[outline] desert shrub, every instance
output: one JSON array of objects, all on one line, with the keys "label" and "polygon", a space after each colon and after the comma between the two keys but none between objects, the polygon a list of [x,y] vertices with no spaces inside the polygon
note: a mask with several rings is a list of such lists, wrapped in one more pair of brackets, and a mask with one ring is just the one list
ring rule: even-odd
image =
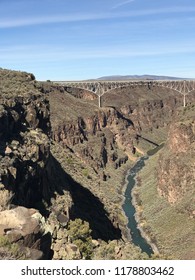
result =
[{"label": "desert shrub", "polygon": [[70,221],[68,227],[67,232],[68,230],[68,235],[72,243],[74,243],[79,249],[84,259],[91,259],[93,252],[93,247],[91,234],[91,230],[89,226],[89,223],[80,219],[75,219],[74,221]]},{"label": "desert shrub", "polygon": [[112,260],[116,259],[115,258],[115,245],[116,247],[115,241],[110,241],[112,242],[107,243],[103,241],[100,246],[96,249],[95,255],[95,259]]},{"label": "desert shrub", "polygon": [[82,176],[88,177],[89,173],[88,169],[83,169],[82,174],[84,175]]},{"label": "desert shrub", "polygon": [[25,257],[20,250],[17,244],[11,243],[8,238],[7,236],[0,236],[0,260],[4,260],[19,259],[24,259]]}]

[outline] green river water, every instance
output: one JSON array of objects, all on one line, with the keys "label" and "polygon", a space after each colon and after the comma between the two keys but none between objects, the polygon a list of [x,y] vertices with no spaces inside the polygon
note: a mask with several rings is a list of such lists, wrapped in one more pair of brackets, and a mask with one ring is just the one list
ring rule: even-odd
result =
[{"label": "green river water", "polygon": [[143,168],[145,164],[144,165],[145,159],[146,161],[148,157],[143,157],[133,166],[135,167],[131,168],[128,174],[127,179],[128,182],[126,187],[124,204],[123,205],[123,209],[128,219],[128,223],[127,225],[130,230],[131,238],[132,236],[132,241],[135,245],[140,247],[142,251],[147,253],[150,256],[153,252],[152,248],[142,236],[138,228],[137,227],[137,223],[135,219],[135,208],[132,203],[132,197],[131,192],[136,183],[135,178],[138,172]]}]

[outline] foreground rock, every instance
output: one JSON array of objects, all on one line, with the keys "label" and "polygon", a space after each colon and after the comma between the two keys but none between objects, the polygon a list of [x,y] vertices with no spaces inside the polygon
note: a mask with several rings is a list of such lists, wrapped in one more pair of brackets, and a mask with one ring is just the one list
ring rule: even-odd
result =
[{"label": "foreground rock", "polygon": [[[2,257],[1,251],[7,252],[12,251],[9,257],[15,257],[27,259],[41,259],[49,257],[51,242],[51,235],[45,231],[46,229],[45,219],[37,210],[32,208],[28,209],[20,206],[13,209],[7,210],[0,212],[0,239],[4,239],[10,241],[1,246],[0,257],[1,259]],[[10,243],[15,245],[16,251],[11,250]]]}]

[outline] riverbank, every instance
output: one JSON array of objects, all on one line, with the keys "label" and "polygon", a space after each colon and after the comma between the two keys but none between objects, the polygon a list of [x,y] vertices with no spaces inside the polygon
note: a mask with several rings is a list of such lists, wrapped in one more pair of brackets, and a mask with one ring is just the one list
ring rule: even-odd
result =
[{"label": "riverbank", "polygon": [[[137,226],[142,236],[147,242],[151,247],[155,255],[159,255],[160,253],[158,248],[156,244],[151,240],[152,238],[144,229],[141,225],[142,225],[142,217],[141,215],[142,211],[140,211],[139,207],[139,201],[140,199],[138,194],[136,190],[137,187],[138,189],[138,183],[139,185],[138,179],[137,181],[138,176],[136,176],[135,181],[135,185],[133,189],[131,194],[132,196],[132,203],[136,210],[135,217],[136,223],[137,221]],[[148,160],[152,160],[152,156],[159,152],[164,146],[164,142],[162,142],[159,146],[147,152],[148,157],[149,156]]]},{"label": "riverbank", "polygon": [[[135,194],[135,190],[132,190],[132,194],[131,192],[132,198],[132,204],[135,208],[136,210],[135,215],[135,219],[137,223],[137,227],[139,230],[141,235],[147,242],[151,247],[153,251],[153,252],[155,255],[159,255],[160,253],[157,246],[154,242],[151,241],[151,238],[149,234],[147,233],[146,232],[141,225],[142,224],[141,220],[142,222],[141,216],[139,214],[138,204],[136,195]],[[137,184],[137,181],[136,182]]]}]

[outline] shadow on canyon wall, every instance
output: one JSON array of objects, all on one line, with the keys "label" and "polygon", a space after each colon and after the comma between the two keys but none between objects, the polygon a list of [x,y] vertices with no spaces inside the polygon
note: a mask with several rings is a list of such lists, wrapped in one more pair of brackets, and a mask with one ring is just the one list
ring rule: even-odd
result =
[{"label": "shadow on canyon wall", "polygon": [[57,192],[62,195],[64,190],[68,190],[70,192],[73,203],[70,212],[70,219],[74,219],[79,218],[88,222],[92,231],[92,236],[95,240],[99,238],[105,241],[113,240],[115,239],[119,239],[122,237],[120,229],[114,226],[108,216],[109,216],[107,212],[104,208],[104,204],[88,189],[77,182],[67,173],[64,170],[59,162],[51,155],[52,164],[57,172],[57,176],[54,177],[58,180],[57,185]]}]

